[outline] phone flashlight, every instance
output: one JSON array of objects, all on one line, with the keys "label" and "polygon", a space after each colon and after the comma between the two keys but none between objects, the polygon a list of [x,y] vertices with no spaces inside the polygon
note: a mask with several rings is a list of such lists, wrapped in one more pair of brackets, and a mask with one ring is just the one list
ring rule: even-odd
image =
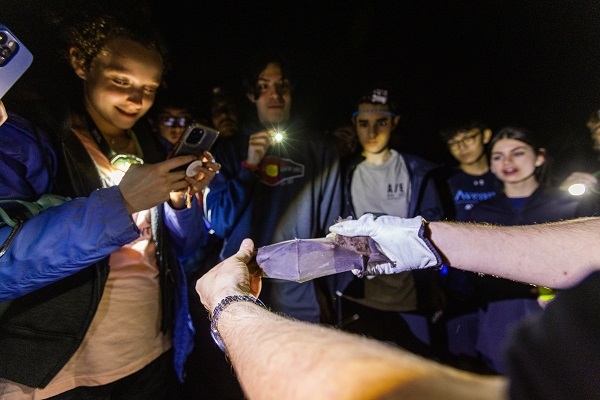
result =
[{"label": "phone flashlight", "polygon": [[269,133],[275,143],[280,143],[284,140],[285,136],[285,131],[271,130]]},{"label": "phone flashlight", "polygon": [[[569,193],[574,196],[580,196],[590,192],[599,193],[598,188],[594,185],[588,185],[584,183],[579,182],[571,185],[567,189]],[[600,177],[600,170],[590,174],[596,177]]]},{"label": "phone flashlight", "polygon": [[576,183],[569,186],[568,191],[571,195],[575,196],[579,196],[582,195],[586,192],[586,188],[585,184],[581,183]]}]

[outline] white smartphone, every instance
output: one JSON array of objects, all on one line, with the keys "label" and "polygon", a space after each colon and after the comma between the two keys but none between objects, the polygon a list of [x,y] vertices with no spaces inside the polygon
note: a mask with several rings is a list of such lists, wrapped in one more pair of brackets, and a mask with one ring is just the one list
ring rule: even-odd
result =
[{"label": "white smartphone", "polygon": [[0,100],[30,66],[33,60],[33,56],[23,43],[19,41],[15,35],[4,25],[0,23]]}]

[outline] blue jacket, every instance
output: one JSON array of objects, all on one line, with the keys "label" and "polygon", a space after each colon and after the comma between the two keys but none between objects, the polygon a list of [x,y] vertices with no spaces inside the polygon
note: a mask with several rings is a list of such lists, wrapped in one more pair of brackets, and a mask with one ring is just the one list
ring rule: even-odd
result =
[{"label": "blue jacket", "polygon": [[[44,387],[58,372],[79,346],[96,311],[108,273],[108,255],[139,237],[138,229],[127,212],[118,187],[102,188],[93,162],[77,138],[68,129],[57,141],[62,154],[64,166],[59,173],[80,183],[71,185],[71,190],[60,194],[71,196],[73,200],[45,211],[26,222],[0,261],[0,376],[31,387]],[[161,288],[163,292],[163,331],[173,326],[176,370],[181,379],[183,375],[183,364],[193,345],[193,330],[187,306],[187,288],[185,277],[172,252],[173,247],[179,257],[189,256],[203,239],[203,230],[197,229],[202,213],[192,209],[174,211],[166,204],[153,208],[153,232],[157,247],[157,259],[161,272]],[[57,158],[47,137],[30,124],[22,118],[11,114],[8,122],[0,127],[1,146],[0,151],[0,198],[33,200],[51,190],[56,171]],[[6,226],[0,230],[0,241],[4,242],[9,230]]]},{"label": "blue jacket", "polygon": [[248,152],[248,135],[240,135],[220,140],[213,149],[213,156],[223,165],[221,170],[211,183],[207,199],[210,227],[225,240],[221,258],[235,254],[244,238],[252,238],[257,247],[295,238],[312,238],[326,236],[329,228],[341,214],[341,179],[337,154],[333,145],[320,135],[296,128],[288,130],[288,136],[283,143],[273,146],[263,160],[262,169],[254,172],[242,166]]},{"label": "blue jacket", "polygon": [[[211,182],[207,202],[210,226],[224,242],[220,257],[225,258],[237,252],[243,239],[251,237],[257,247],[297,238],[313,238],[326,236],[329,228],[341,214],[341,180],[338,157],[333,144],[320,133],[316,134],[295,124],[287,128],[285,141],[272,146],[262,161],[259,169],[255,173],[241,164],[247,158],[248,144],[248,135],[242,135],[220,140],[213,149],[213,155],[222,165],[220,172]],[[305,321],[319,322],[321,311],[314,282],[297,283],[288,281],[266,280],[260,296],[272,309]]]}]

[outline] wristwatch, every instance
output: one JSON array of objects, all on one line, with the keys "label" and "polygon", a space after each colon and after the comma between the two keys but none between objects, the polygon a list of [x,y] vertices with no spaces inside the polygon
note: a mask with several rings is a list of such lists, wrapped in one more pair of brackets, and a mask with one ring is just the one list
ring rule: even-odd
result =
[{"label": "wristwatch", "polygon": [[259,299],[253,296],[249,295],[231,295],[233,296],[228,296],[221,300],[212,313],[210,329],[211,335],[214,341],[219,348],[225,353],[227,353],[225,345],[221,336],[218,331],[217,326],[219,316],[222,311],[229,305],[236,302],[244,301],[251,302],[260,306],[267,309],[266,305]]}]

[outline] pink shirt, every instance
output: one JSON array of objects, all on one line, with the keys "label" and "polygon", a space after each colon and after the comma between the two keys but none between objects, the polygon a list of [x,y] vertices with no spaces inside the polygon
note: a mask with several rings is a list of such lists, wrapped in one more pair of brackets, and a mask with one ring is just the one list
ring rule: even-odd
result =
[{"label": "pink shirt", "polygon": [[[161,303],[159,283],[159,273],[155,257],[155,244],[152,237],[150,211],[138,212],[132,216],[141,232],[140,238],[111,254],[109,262],[110,272],[98,309],[80,346],[72,357],[45,389],[34,389],[5,380],[0,379],[0,398],[20,400],[42,399],[59,394],[79,386],[95,386],[110,383],[136,372],[154,360],[171,347],[170,335],[165,335],[160,332],[161,310]],[[107,176],[115,170],[87,132],[74,131],[94,160],[105,182],[111,179]]]}]

